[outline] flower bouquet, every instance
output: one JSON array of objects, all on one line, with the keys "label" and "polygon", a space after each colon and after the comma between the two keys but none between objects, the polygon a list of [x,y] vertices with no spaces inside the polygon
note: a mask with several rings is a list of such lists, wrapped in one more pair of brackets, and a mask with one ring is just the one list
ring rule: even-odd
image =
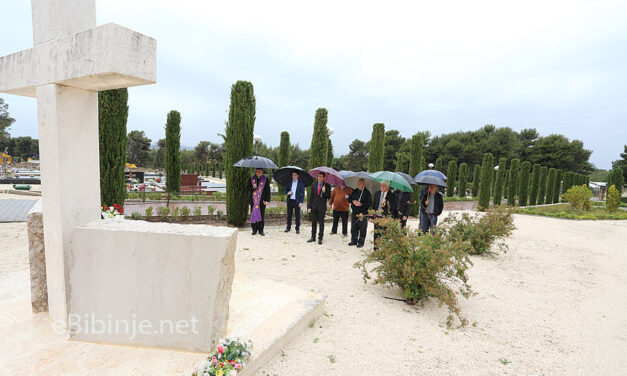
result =
[{"label": "flower bouquet", "polygon": [[252,343],[249,341],[244,342],[240,338],[232,337],[221,340],[215,351],[209,354],[207,358],[201,362],[191,376],[236,376],[239,370],[241,370],[251,355]]},{"label": "flower bouquet", "polygon": [[108,218],[123,217],[124,212],[123,208],[119,205],[114,203],[112,207],[104,206],[102,208],[102,218]]}]

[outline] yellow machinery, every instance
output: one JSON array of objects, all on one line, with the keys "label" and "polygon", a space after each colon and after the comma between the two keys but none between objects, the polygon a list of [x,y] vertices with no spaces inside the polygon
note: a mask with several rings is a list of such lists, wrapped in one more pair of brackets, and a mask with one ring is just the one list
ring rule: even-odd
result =
[{"label": "yellow machinery", "polygon": [[128,168],[136,168],[138,167],[134,164],[128,163],[126,163],[125,167]]},{"label": "yellow machinery", "polygon": [[10,164],[13,160],[11,156],[6,153],[0,153],[0,164],[5,165]]}]

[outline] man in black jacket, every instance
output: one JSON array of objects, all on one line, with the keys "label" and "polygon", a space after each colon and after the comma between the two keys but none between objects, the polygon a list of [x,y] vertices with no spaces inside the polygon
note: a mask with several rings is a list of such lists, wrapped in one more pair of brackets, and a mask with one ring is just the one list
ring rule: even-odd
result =
[{"label": "man in black jacket", "polygon": [[311,193],[308,199],[308,212],[310,213],[312,224],[312,234],[308,242],[314,242],[316,239],[317,224],[319,226],[318,237],[318,244],[322,244],[324,232],[324,221],[327,205],[327,201],[330,197],[331,191],[330,185],[324,182],[325,174],[320,172],[317,177],[317,183],[312,185]]},{"label": "man in black jacket", "polygon": [[371,196],[369,191],[365,187],[365,180],[361,178],[358,182],[358,188],[353,191],[350,196],[352,214],[351,217],[351,242],[347,245],[351,246],[355,245],[359,248],[363,247],[365,241],[367,230],[368,221],[364,216],[368,214],[368,210],[371,204]]},{"label": "man in black jacket", "polygon": [[261,236],[265,236],[264,229],[264,225],[265,209],[271,198],[269,179],[263,174],[263,169],[258,168],[253,176],[248,181],[248,188],[250,192],[251,218],[250,220],[252,229],[252,235],[256,235],[257,231]]},{"label": "man in black jacket", "polygon": [[[396,209],[396,199],[394,193],[390,191],[389,182],[381,182],[381,190],[375,193],[372,208],[377,213],[377,217],[385,217],[394,216]],[[385,229],[386,228],[375,223],[374,228],[374,248],[378,250],[378,241]]]},{"label": "man in black jacket", "polygon": [[398,190],[395,192],[396,200],[396,208],[395,212],[393,216],[395,219],[399,220],[402,228],[406,227],[407,220],[409,216],[411,207],[412,195],[411,193]]},{"label": "man in black jacket", "polygon": [[437,191],[437,185],[430,184],[420,198],[421,216],[421,224],[420,226],[423,233],[434,230],[437,223],[437,217],[443,212],[443,198],[441,193]]}]

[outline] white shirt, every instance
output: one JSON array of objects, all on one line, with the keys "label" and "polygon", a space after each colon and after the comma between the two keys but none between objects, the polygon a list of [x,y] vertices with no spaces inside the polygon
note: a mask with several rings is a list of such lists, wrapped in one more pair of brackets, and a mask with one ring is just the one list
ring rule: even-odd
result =
[{"label": "white shirt", "polygon": [[382,209],[382,204],[384,199],[385,199],[387,192],[384,192],[382,191],[380,200],[379,205],[379,209]]},{"label": "white shirt", "polygon": [[298,180],[296,181],[292,181],[291,191],[292,193],[290,197],[290,199],[296,200],[296,192],[297,188]]}]

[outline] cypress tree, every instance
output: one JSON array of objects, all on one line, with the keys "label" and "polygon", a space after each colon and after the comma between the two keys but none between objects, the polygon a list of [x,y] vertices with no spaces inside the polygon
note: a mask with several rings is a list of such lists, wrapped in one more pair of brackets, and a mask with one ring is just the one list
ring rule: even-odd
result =
[{"label": "cypress tree", "polygon": [[536,205],[540,205],[544,204],[548,173],[548,169],[547,166],[542,166],[540,169],[540,174],[538,186],[538,190],[536,198]]},{"label": "cypress tree", "polygon": [[126,194],[126,182],[124,168],[125,168],[127,143],[128,93],[126,88],[98,92],[99,116],[99,143],[100,165],[100,183],[101,205],[111,206],[117,204],[123,206]]},{"label": "cypress tree", "polygon": [[493,204],[496,206],[501,205],[502,199],[503,188],[506,172],[506,168],[507,158],[499,158],[499,168],[496,172],[495,188],[494,187]]},{"label": "cypress tree", "polygon": [[479,199],[478,206],[480,210],[484,210],[489,207],[490,199],[490,194],[492,181],[492,172],[494,168],[493,155],[490,153],[484,153],[482,166],[481,169],[481,187],[479,191]]},{"label": "cypress tree", "polygon": [[[280,135],[279,155],[278,158],[278,167],[283,167],[288,165],[289,161],[290,140],[290,136],[287,131],[283,131]],[[281,185],[279,185],[279,193],[283,193],[285,188]]]},{"label": "cypress tree", "polygon": [[223,163],[219,163],[218,165],[219,173],[219,179],[222,179],[223,177],[224,167]]},{"label": "cypress tree", "polygon": [[475,164],[473,173],[472,190],[472,197],[476,197],[475,198],[479,196],[481,169],[479,165]]},{"label": "cypress tree", "polygon": [[[416,134],[411,137],[410,150],[409,173],[410,177],[414,177],[420,172],[424,169],[423,143],[423,139],[421,134]],[[417,204],[419,197],[419,193],[420,189],[418,184],[413,186],[412,200],[413,204],[411,206],[410,211],[410,215],[414,216],[418,215],[419,211],[419,205]]]},{"label": "cypress tree", "polygon": [[518,192],[519,200],[519,206],[526,206],[527,204],[529,183],[529,179],[531,168],[531,163],[528,161],[526,161],[521,164],[518,186],[519,184],[519,194]]},{"label": "cypress tree", "polygon": [[558,169],[556,172],[556,183],[554,187],[553,203],[558,203],[560,199],[560,194],[562,185],[563,171],[564,170]]},{"label": "cypress tree", "polygon": [[181,116],[178,111],[172,110],[167,114],[166,129],[165,164],[166,168],[166,191],[169,193],[176,193],[180,192],[181,171],[180,138],[181,126],[180,128]]},{"label": "cypress tree", "polygon": [[[315,115],[311,144],[310,148],[309,169],[311,169],[325,165],[328,149],[328,130],[327,126],[328,118],[328,111],[324,108],[317,108]],[[308,189],[308,195],[311,195],[311,185]]]},{"label": "cypress tree", "polygon": [[[256,101],[252,83],[245,81],[237,81],[231,88],[229,112],[224,143],[225,152],[223,157],[226,177],[226,190],[227,222],[238,227],[244,224],[248,213],[249,199],[248,180],[250,176],[250,169],[233,167],[234,163],[243,158],[250,156],[253,152],[253,137],[256,114]],[[219,175],[222,179],[222,166],[219,165]]]},{"label": "cypress tree", "polygon": [[539,184],[540,176],[541,165],[537,163],[533,165],[531,182],[529,196],[529,205],[535,205],[537,200]]},{"label": "cypress tree", "polygon": [[548,172],[547,182],[546,186],[544,203],[547,204],[551,204],[553,200],[553,195],[555,188],[555,183],[557,175],[557,170],[554,168],[550,168]]},{"label": "cypress tree", "polygon": [[457,179],[457,162],[453,160],[450,160],[448,166],[447,171],[447,175],[448,179],[447,184],[449,186],[446,192],[447,197],[453,197],[454,195],[454,191],[455,187],[457,184],[456,177]]},{"label": "cypress tree", "polygon": [[572,186],[573,182],[573,173],[569,171],[568,171],[563,174],[563,192],[565,192]]},{"label": "cypress tree", "polygon": [[508,188],[508,198],[507,196],[508,205],[512,206],[516,206],[516,196],[518,192],[518,181],[519,173],[520,159],[514,158],[511,162],[510,168],[511,172],[511,176]]},{"label": "cypress tree", "polygon": [[617,190],[622,194],[624,183],[624,179],[623,172],[622,168],[618,167],[611,170],[608,176],[608,180],[607,185],[608,188],[613,185],[614,185]]},{"label": "cypress tree", "polygon": [[385,132],[385,128],[383,123],[375,123],[373,126],[371,138],[370,142],[368,162],[368,171],[372,173],[383,170],[384,160],[384,152]]},{"label": "cypress tree", "polygon": [[[437,158],[435,163],[434,165],[434,169],[438,171],[443,172],[443,163],[441,158]],[[448,176],[447,177],[448,179]]]},{"label": "cypress tree", "polygon": [[211,176],[215,178],[216,176],[216,163],[214,160],[211,164],[212,172]]},{"label": "cypress tree", "polygon": [[333,153],[333,145],[331,140],[329,137],[327,148],[326,165],[330,167],[332,165],[334,156]]},{"label": "cypress tree", "polygon": [[464,162],[462,162],[459,167],[458,184],[457,182],[458,192],[458,196],[461,197],[465,197],[466,195],[467,182],[468,174],[468,165]]}]

